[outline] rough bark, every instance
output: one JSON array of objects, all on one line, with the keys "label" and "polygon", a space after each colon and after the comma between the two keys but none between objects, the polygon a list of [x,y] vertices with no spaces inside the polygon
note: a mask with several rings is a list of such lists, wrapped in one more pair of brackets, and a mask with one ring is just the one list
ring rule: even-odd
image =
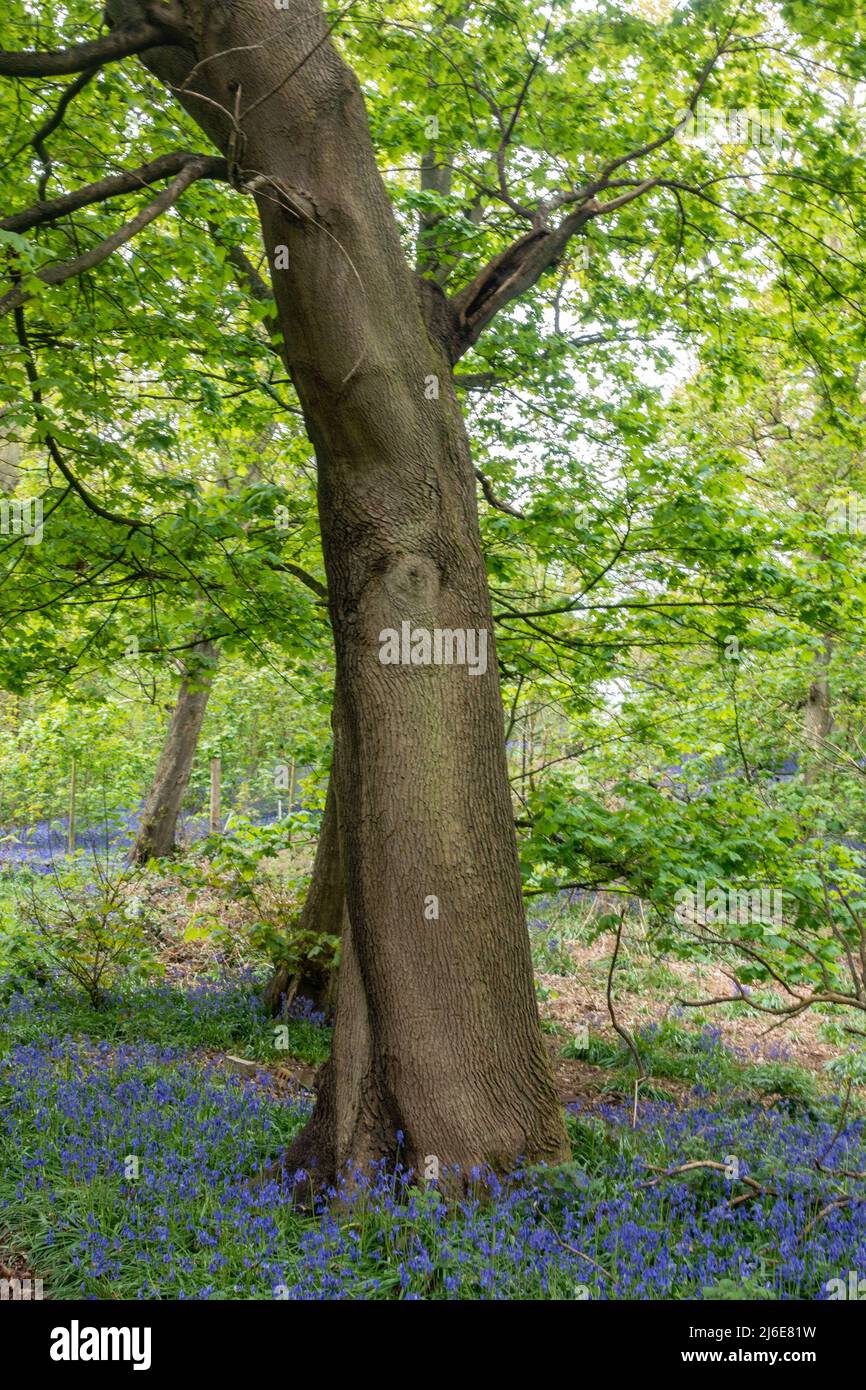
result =
[{"label": "rough bark", "polygon": [[[301,914],[300,931],[339,937],[341,931],[345,898],[340,860],[339,835],[335,787],[332,779],[329,783],[310,884]],[[289,1007],[295,997],[310,998],[315,1004],[330,1006],[333,1002],[333,970],[317,967],[310,961],[303,971],[294,973],[286,966],[278,967],[265,988],[263,999],[270,1013],[274,1015]]]},{"label": "rough bark", "polygon": [[[228,157],[236,181],[257,198],[287,358],[317,458],[319,505],[337,669],[334,763],[346,905],[332,1057],[325,1067],[312,1121],[286,1158],[287,1168],[315,1166],[324,1180],[345,1163],[399,1157],[412,1166],[511,1168],[520,1157],[558,1161],[567,1153],[564,1127],[538,1024],[502,734],[502,716],[489,596],[480,545],[472,460],[445,349],[429,331],[415,277],[405,262],[392,209],[376,166],[359,82],[337,53],[317,0],[300,0],[285,12],[262,0],[229,6],[214,0],[185,0],[192,53],[177,48],[150,52],[144,62],[176,87],[199,65],[181,101]],[[406,621],[414,627],[484,631],[488,639],[487,673],[475,676],[461,665],[382,665],[379,634]],[[238,109],[240,135],[224,113]],[[439,917],[424,916],[435,898]]]},{"label": "rough bark", "polygon": [[144,807],[137,837],[129,855],[130,863],[142,863],[169,855],[175,850],[177,822],[182,800],[187,787],[210,692],[217,649],[212,642],[200,642],[192,649],[193,655],[183,676],[152,786]]}]

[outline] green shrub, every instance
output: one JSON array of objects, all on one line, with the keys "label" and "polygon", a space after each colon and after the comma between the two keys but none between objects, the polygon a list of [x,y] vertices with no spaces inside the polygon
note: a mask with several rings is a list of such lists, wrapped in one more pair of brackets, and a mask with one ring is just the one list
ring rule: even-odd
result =
[{"label": "green shrub", "polygon": [[140,871],[116,868],[96,857],[84,864],[80,858],[53,872],[44,883],[27,878],[18,892],[18,916],[12,935],[12,958],[18,969],[29,966],[31,977],[39,979],[52,975],[78,986],[95,1009],[104,1006],[106,990],[122,979],[128,982],[156,972],[153,930],[138,892]]},{"label": "green shrub", "polygon": [[[237,820],[231,836],[209,836],[178,872],[188,888],[188,902],[194,906],[201,895],[244,902],[251,910],[251,921],[242,930],[246,944],[253,955],[267,959],[273,968],[285,967],[290,974],[326,976],[339,963],[340,937],[302,928],[301,919],[307,884],[303,876],[293,877],[282,866],[282,856],[287,846],[286,824],[259,827],[245,820]],[[208,909],[192,914],[187,929],[189,936],[212,936],[225,946],[229,955],[237,954],[237,926],[228,929],[219,916]]]}]

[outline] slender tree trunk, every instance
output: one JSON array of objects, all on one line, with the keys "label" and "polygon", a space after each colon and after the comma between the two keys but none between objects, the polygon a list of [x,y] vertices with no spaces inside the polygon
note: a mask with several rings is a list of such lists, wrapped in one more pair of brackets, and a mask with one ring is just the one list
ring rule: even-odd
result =
[{"label": "slender tree trunk", "polygon": [[804,737],[810,754],[805,771],[805,780],[812,783],[818,774],[821,756],[834,727],[829,680],[827,673],[832,657],[832,641],[829,636],[825,636],[810,686],[804,713]]},{"label": "slender tree trunk", "polygon": [[211,642],[199,642],[193,649],[193,655],[184,673],[153,783],[145,804],[137,837],[128,857],[132,863],[144,863],[153,858],[165,857],[174,851],[178,816],[185,791],[187,787],[209,697],[217,654],[217,647]]},{"label": "slender tree trunk", "polygon": [[[339,936],[342,928],[345,899],[340,859],[339,834],[335,785],[333,776],[329,782],[310,884],[301,914],[299,930],[319,935]],[[265,989],[263,999],[270,1012],[275,1015],[288,1006],[296,996],[309,998],[318,1005],[333,1003],[333,971],[316,967],[311,961],[303,972],[294,974],[285,966],[278,967]]]},{"label": "slender tree trunk", "polygon": [[[566,1134],[540,1032],[520,883],[489,595],[480,544],[472,461],[445,349],[430,327],[439,290],[419,285],[406,263],[391,205],[377,169],[358,81],[337,54],[318,0],[301,0],[281,12],[268,0],[228,6],[215,0],[184,0],[189,51],[175,48],[147,53],[146,64],[177,88],[196,70],[192,83],[180,101],[236,164],[235,177],[257,198],[288,362],[317,458],[320,517],[337,666],[334,770],[346,904],[332,1059],[325,1065],[313,1118],[286,1157],[287,1168],[315,1167],[324,1181],[347,1162],[400,1158],[416,1169],[512,1168],[519,1159],[560,1161],[567,1153]],[[413,628],[467,631],[488,645],[483,675],[458,664],[385,665],[380,659],[380,634],[409,622]],[[240,110],[242,137],[232,136],[227,111]]]}]

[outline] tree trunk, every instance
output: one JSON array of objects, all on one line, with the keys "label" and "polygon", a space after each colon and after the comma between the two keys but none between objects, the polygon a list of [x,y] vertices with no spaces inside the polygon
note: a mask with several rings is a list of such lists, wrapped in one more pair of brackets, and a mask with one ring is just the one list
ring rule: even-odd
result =
[{"label": "tree trunk", "polygon": [[175,850],[177,820],[184,793],[187,787],[211,688],[218,648],[211,642],[199,642],[193,649],[193,657],[184,673],[152,787],[145,804],[137,837],[129,855],[130,863],[144,863],[153,858],[163,858]]},{"label": "tree trunk", "polygon": [[[425,320],[441,291],[419,285],[406,263],[391,205],[377,169],[359,84],[332,44],[318,0],[301,0],[281,12],[268,0],[228,6],[213,0],[184,0],[190,52],[175,48],[148,53],[146,64],[177,87],[199,66],[180,100],[235,164],[235,178],[257,198],[288,362],[317,458],[319,508],[337,665],[334,765],[346,907],[332,1056],[325,1066],[313,1119],[285,1157],[288,1169],[316,1167],[323,1181],[348,1162],[398,1158],[417,1169],[513,1168],[519,1159],[561,1161],[567,1154],[566,1134],[540,1032],[520,884],[489,596],[479,537],[473,466],[445,349]],[[379,635],[408,621],[413,628],[461,630],[487,642],[487,670],[474,675],[466,664],[382,664]],[[226,111],[239,110],[242,135],[232,135]]]},{"label": "tree trunk", "polygon": [[[300,931],[339,937],[341,933],[345,899],[340,861],[339,836],[335,786],[333,776],[329,781],[324,810],[310,884],[301,914]],[[278,967],[265,989],[263,997],[270,1014],[276,1015],[289,1006],[296,996],[310,998],[317,1006],[333,1004],[333,971],[316,967],[311,961],[303,972],[294,974],[285,966]]]},{"label": "tree trunk", "polygon": [[834,727],[829,680],[827,675],[833,652],[832,639],[826,635],[817,662],[817,667],[810,685],[804,713],[804,735],[807,748],[807,759],[804,779],[809,783],[814,782],[820,770],[822,756],[826,751],[826,746]]}]

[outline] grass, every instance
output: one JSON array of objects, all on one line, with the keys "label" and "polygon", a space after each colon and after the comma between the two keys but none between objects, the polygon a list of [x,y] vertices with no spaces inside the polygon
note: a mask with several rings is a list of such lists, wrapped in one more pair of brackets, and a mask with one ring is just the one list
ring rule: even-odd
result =
[{"label": "grass", "polygon": [[202,1049],[238,1053],[249,1059],[264,1062],[278,1060],[285,1052],[315,1066],[327,1058],[331,1032],[313,1016],[293,1016],[281,1022],[288,1032],[276,1046],[275,1020],[268,1016],[260,1001],[262,979],[253,976],[204,982],[192,988],[163,984],[116,989],[109,994],[104,1008],[94,1009],[83,996],[59,992],[50,987],[34,988],[25,996],[15,996],[6,1009],[6,1025],[0,1036],[0,1053],[35,1036],[66,1034],[113,1043],[150,1043],[190,1050]]},{"label": "grass", "polygon": [[[784,1099],[817,1115],[826,1113],[828,1097],[832,1088],[821,1084],[813,1074],[795,1063],[781,1060],[754,1062],[746,1055],[724,1045],[717,1030],[707,1027],[698,1032],[684,1027],[669,1017],[659,1024],[651,1024],[637,1031],[635,1037],[645,1076],[656,1080],[667,1079],[688,1084],[708,1092],[741,1093],[755,1100],[770,1096]],[[579,1039],[572,1038],[560,1049],[562,1057],[579,1059],[613,1072],[616,1076],[611,1090],[628,1090],[637,1075],[633,1058],[623,1042],[591,1033],[587,1047],[582,1047]],[[650,1099],[655,1093],[650,1082],[642,1086],[642,1095]]]}]

